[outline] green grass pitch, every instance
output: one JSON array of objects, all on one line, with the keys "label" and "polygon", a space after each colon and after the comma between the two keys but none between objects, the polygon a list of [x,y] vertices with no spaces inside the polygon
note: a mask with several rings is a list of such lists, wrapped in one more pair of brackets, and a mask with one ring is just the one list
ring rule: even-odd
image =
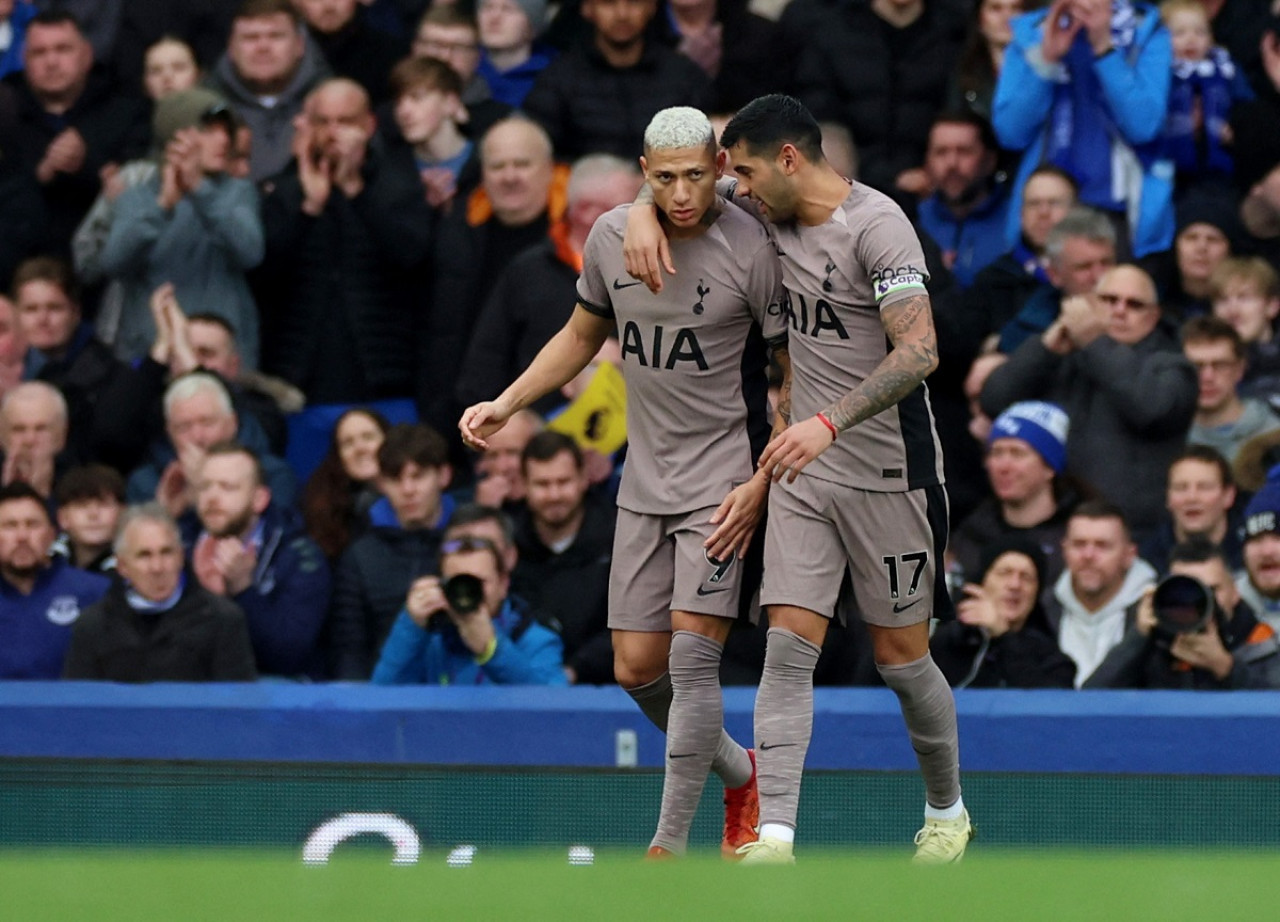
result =
[{"label": "green grass pitch", "polygon": [[1062,920],[1206,922],[1276,918],[1280,911],[1280,861],[1271,853],[985,851],[976,843],[962,865],[945,868],[912,868],[903,852],[800,852],[796,867],[741,868],[704,853],[676,862],[648,863],[629,853],[599,853],[591,866],[569,866],[566,852],[479,852],[469,868],[449,868],[443,852],[425,851],[416,865],[392,867],[387,854],[364,847],[339,852],[327,866],[304,866],[297,854],[220,851],[0,851],[0,918],[10,922],[151,922],[237,922],[382,920],[483,920],[487,922],[630,922],[821,920],[975,920],[979,922]]}]

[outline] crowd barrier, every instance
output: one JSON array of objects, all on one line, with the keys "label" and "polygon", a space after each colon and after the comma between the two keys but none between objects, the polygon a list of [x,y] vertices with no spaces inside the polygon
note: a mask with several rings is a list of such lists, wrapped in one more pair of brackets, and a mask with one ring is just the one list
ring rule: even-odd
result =
[{"label": "crowd barrier", "polygon": [[[0,846],[241,846],[302,848],[323,829],[361,830],[371,816],[415,832],[424,848],[539,846],[643,847],[651,831],[661,793],[662,739],[618,688],[378,688],[359,685],[121,685],[70,683],[0,683]],[[1280,847],[1280,693],[965,691],[957,693],[967,802],[990,846]],[[904,846],[919,820],[922,788],[894,696],[885,689],[819,689],[799,824],[807,844],[834,846]],[[754,689],[725,690],[726,727],[737,739],[749,742]],[[719,788],[713,779],[704,795],[692,841],[709,847],[717,840]]]}]

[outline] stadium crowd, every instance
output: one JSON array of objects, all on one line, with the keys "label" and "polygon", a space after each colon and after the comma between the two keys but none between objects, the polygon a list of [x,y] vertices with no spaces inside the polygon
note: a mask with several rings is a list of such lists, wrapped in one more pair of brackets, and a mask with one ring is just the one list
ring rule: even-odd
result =
[{"label": "stadium crowd", "polygon": [[[589,373],[519,414],[479,456],[464,449],[456,428],[461,409],[506,388],[572,314],[587,235],[598,217],[636,197],[644,126],[666,106],[700,107],[718,125],[759,94],[790,92],[822,123],[826,156],[844,174],[893,197],[913,220],[924,248],[941,361],[928,382],[945,460],[952,529],[946,569],[958,616],[935,630],[931,651],[954,687],[1280,688],[1280,0],[845,0],[476,0],[0,0],[0,678],[606,684],[615,680],[606,611],[619,473],[627,454],[584,447],[556,422],[589,385]],[[878,684],[866,631],[855,617],[829,633],[814,677],[820,685]],[[1170,573],[1198,579],[1214,598],[1197,631],[1170,631],[1154,588]],[[756,684],[762,671],[766,628],[742,621],[729,637],[720,671],[726,684]],[[645,345],[609,340],[589,370],[644,358]]]}]

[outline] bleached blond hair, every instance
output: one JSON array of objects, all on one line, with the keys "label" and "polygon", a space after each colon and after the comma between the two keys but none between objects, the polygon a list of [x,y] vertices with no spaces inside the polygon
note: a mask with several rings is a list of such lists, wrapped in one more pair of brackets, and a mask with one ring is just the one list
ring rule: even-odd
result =
[{"label": "bleached blond hair", "polygon": [[665,108],[654,115],[645,131],[643,141],[645,151],[680,149],[708,146],[714,149],[716,144],[713,128],[706,114],[695,108],[683,106]]}]

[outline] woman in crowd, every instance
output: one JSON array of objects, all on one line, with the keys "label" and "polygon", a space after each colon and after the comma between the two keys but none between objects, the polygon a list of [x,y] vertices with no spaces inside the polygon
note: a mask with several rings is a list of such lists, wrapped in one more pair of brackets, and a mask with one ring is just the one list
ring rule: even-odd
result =
[{"label": "woman in crowd", "polygon": [[335,425],[330,449],[308,481],[303,491],[302,506],[308,532],[331,561],[337,559],[345,549],[362,532],[368,509],[377,499],[376,479],[379,471],[377,453],[390,424],[381,414],[371,409],[356,408],[344,412]]}]

